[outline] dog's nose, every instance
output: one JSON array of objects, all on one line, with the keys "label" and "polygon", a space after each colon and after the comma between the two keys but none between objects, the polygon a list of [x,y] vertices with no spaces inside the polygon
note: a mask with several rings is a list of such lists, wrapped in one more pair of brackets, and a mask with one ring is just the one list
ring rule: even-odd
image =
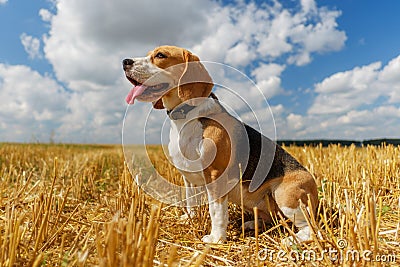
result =
[{"label": "dog's nose", "polygon": [[123,66],[127,66],[135,64],[133,63],[135,62],[131,59],[124,59],[123,62]]}]

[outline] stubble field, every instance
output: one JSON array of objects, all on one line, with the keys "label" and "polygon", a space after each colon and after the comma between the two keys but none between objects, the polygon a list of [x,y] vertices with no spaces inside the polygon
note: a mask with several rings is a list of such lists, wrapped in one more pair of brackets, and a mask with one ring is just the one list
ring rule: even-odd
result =
[{"label": "stubble field", "polygon": [[[309,222],[314,231],[313,241],[286,247],[279,241],[295,232],[290,222],[279,219],[272,225],[260,226],[259,234],[249,231],[242,234],[242,212],[240,206],[230,206],[230,221],[227,244],[206,246],[200,240],[209,230],[210,220],[206,206],[200,208],[197,217],[189,220],[179,220],[184,211],[180,208],[166,206],[148,197],[136,185],[125,164],[121,146],[55,145],[23,144],[0,144],[0,266],[7,266],[329,266],[392,266],[400,264],[400,148],[395,146],[365,147],[361,148],[333,146],[327,147],[286,147],[316,178],[319,189],[320,206],[314,220],[311,216]],[[170,167],[161,156],[162,150],[158,147],[151,147],[150,154],[153,160],[169,179],[179,180],[179,173]],[[248,220],[252,215],[244,214]]]}]

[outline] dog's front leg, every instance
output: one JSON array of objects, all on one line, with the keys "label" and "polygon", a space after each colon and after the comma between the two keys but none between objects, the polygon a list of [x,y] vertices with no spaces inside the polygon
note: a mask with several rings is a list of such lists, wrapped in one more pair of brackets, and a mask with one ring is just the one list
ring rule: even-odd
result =
[{"label": "dog's front leg", "polygon": [[181,218],[182,219],[194,218],[196,216],[196,212],[195,207],[199,204],[197,200],[198,198],[197,193],[198,195],[198,193],[194,186],[183,176],[183,178],[185,186],[185,191],[186,195],[185,198],[186,202],[186,206],[187,214],[182,215]]},{"label": "dog's front leg", "polygon": [[202,241],[206,243],[223,243],[226,239],[226,232],[229,219],[228,216],[228,196],[226,195],[223,197],[216,199],[213,198],[212,194],[208,193],[209,205],[209,209],[211,220],[211,233],[203,237]]}]

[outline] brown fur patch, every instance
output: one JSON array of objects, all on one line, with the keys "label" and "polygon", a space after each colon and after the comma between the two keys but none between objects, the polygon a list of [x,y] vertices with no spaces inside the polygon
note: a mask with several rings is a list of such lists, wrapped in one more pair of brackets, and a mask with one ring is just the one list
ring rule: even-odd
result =
[{"label": "brown fur patch", "polygon": [[211,139],[215,146],[205,147],[204,153],[211,153],[211,149],[216,149],[217,153],[213,161],[209,167],[204,170],[205,175],[208,183],[216,180],[225,171],[229,164],[231,155],[231,142],[227,132],[221,124],[214,120],[206,118],[201,118],[199,119],[203,126],[203,139]]}]

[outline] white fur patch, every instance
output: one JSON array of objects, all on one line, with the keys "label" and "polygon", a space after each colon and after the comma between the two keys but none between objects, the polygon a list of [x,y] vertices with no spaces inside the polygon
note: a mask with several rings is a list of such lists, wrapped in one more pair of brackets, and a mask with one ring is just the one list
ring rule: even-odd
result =
[{"label": "white fur patch", "polygon": [[280,207],[280,209],[287,218],[288,218],[294,223],[296,227],[301,228],[302,228],[308,225],[306,220],[300,207],[294,209],[286,207]]},{"label": "white fur patch", "polygon": [[131,59],[134,61],[132,68],[133,72],[132,73],[132,78],[141,83],[146,82],[146,85],[156,85],[163,82],[172,82],[173,79],[170,73],[166,70],[160,68],[152,63],[150,59],[150,55],[145,57],[139,57]]},{"label": "white fur patch", "polygon": [[186,201],[187,215],[186,217],[194,218],[196,215],[195,207],[199,204],[201,199],[199,200],[197,191],[189,181],[184,177],[183,177],[185,185],[186,195]]},{"label": "white fur patch", "polygon": [[[197,199],[192,197],[196,192],[191,186],[195,185],[197,186],[205,184],[203,171],[214,159],[217,152],[214,143],[209,143],[213,141],[208,139],[203,139],[203,126],[198,118],[203,117],[207,117],[212,114],[218,113],[222,111],[221,107],[214,99],[208,98],[203,98],[199,99],[190,99],[187,104],[197,106],[187,114],[185,119],[175,120],[171,120],[170,139],[168,147],[169,153],[173,163],[182,173],[185,179],[186,191],[187,205],[189,216],[193,215],[193,207]],[[227,202],[228,198],[225,196],[222,202],[217,202],[209,193],[208,197],[209,201],[209,210],[211,218],[211,233],[203,237],[202,241],[206,243],[220,243],[226,241],[226,231],[228,223],[228,207]]]},{"label": "white fur patch", "polygon": [[[294,209],[286,207],[282,207],[280,208],[284,215],[292,221],[299,230],[296,236],[296,237],[300,243],[301,242],[307,241],[311,239],[311,231],[300,207]],[[293,243],[293,241],[291,237],[287,238],[286,238],[283,242],[288,245],[294,244]]]},{"label": "white fur patch", "polygon": [[227,202],[228,198],[226,197],[221,203],[214,201],[210,199],[209,208],[211,219],[211,233],[203,237],[202,241],[206,243],[220,243],[226,241],[226,231],[229,220],[228,215],[228,207]]},{"label": "white fur patch", "polygon": [[214,99],[205,98],[200,102],[188,104],[197,104],[199,105],[187,114],[186,119],[176,120],[171,120],[170,139],[168,147],[170,156],[175,167],[184,172],[185,177],[192,185],[204,185],[205,183],[204,177],[202,172],[213,160],[216,154],[210,154],[208,149],[208,155],[204,155],[204,147],[212,145],[210,144],[211,140],[203,139],[203,126],[197,118],[215,113],[221,109]]}]

